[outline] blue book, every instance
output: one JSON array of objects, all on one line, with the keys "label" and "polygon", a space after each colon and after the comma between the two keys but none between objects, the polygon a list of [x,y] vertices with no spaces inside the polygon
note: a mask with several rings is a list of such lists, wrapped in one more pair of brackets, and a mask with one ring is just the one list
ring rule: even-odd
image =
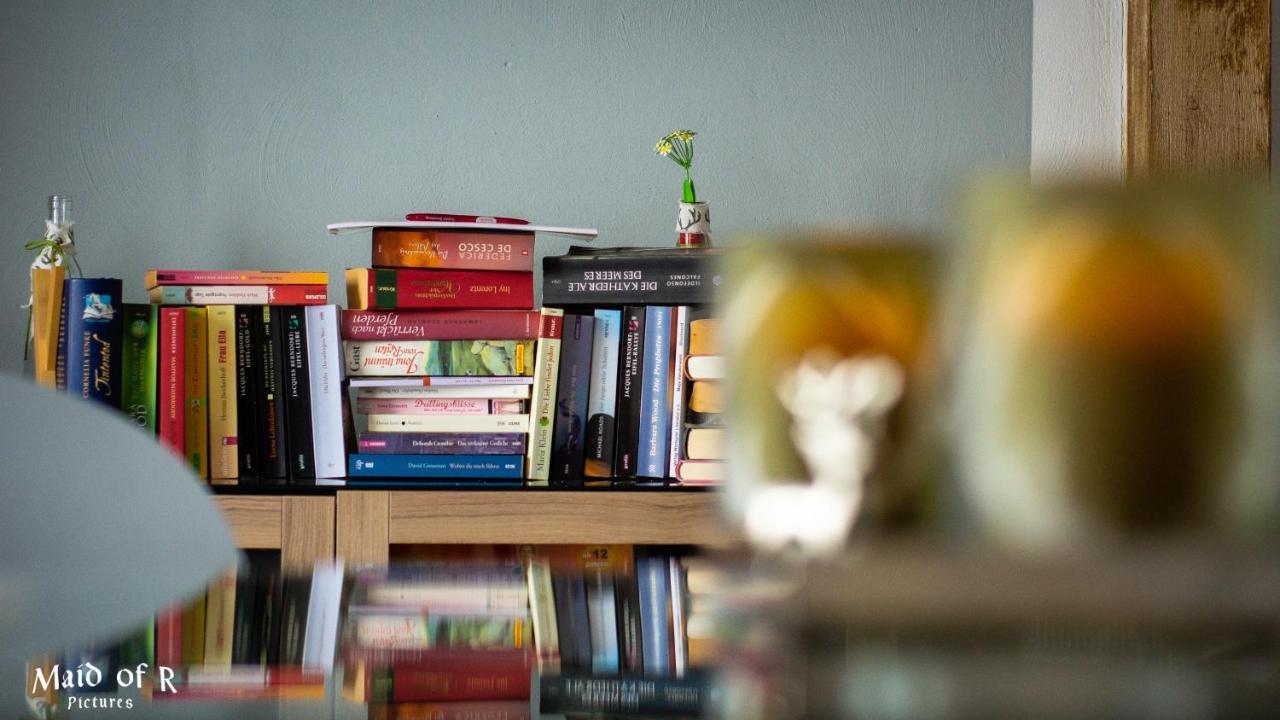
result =
[{"label": "blue book", "polygon": [[122,408],[123,320],[122,280],[110,278],[70,278],[64,282],[65,365],[66,389],[68,393],[97,401],[117,409]]},{"label": "blue book", "polygon": [[635,557],[642,631],[642,651],[644,676],[667,676],[670,670],[669,635],[668,631],[669,601],[669,572],[667,560],[661,556],[651,556],[646,554]]},{"label": "blue book", "polygon": [[594,316],[566,315],[564,319],[560,356],[549,482],[556,485],[582,485],[585,458],[586,429],[595,320]]},{"label": "blue book", "polygon": [[637,476],[662,480],[667,477],[667,467],[671,401],[670,397],[673,343],[672,339],[672,307],[649,306],[646,310],[641,396],[641,418]]},{"label": "blue book", "polygon": [[457,479],[519,479],[523,477],[524,457],[517,455],[424,455],[356,454],[348,456],[348,478],[434,478]]}]

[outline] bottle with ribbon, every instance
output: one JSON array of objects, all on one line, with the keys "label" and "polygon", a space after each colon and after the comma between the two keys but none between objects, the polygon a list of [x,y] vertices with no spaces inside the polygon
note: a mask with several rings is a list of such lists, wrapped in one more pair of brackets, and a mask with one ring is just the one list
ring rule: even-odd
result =
[{"label": "bottle with ribbon", "polygon": [[48,201],[48,215],[43,236],[25,244],[24,249],[37,252],[30,269],[30,294],[27,306],[29,311],[25,358],[32,363],[36,382],[44,387],[55,388],[57,348],[62,291],[68,260],[78,268],[74,238],[75,224],[72,218],[72,199],[65,195],[51,195]]}]

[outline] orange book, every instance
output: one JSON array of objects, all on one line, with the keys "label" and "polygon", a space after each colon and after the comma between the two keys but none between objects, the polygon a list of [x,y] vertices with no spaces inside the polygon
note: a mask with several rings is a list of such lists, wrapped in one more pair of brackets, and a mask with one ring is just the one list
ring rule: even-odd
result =
[{"label": "orange book", "polygon": [[276,271],[254,270],[193,270],[149,269],[144,277],[144,287],[149,290],[158,286],[169,285],[327,285],[329,280],[327,271]]}]

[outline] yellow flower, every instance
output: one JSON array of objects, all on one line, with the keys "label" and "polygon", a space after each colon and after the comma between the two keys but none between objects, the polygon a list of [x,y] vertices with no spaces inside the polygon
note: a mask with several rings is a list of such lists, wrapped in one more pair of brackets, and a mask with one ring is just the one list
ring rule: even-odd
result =
[{"label": "yellow flower", "polygon": [[670,142],[665,139],[660,141],[659,141],[655,147],[655,152],[659,155],[664,157],[669,155],[673,148]]},{"label": "yellow flower", "polygon": [[688,130],[675,130],[667,137],[677,139],[686,143],[691,142],[696,133]]}]

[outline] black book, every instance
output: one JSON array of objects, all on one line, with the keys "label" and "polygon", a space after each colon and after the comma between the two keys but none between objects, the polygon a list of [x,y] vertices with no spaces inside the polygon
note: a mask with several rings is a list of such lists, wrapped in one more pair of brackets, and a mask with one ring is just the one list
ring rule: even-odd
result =
[{"label": "black book", "polygon": [[284,371],[283,337],[278,307],[261,306],[253,308],[254,326],[254,346],[258,352],[257,376],[259,381],[257,403],[258,453],[260,477],[278,482],[287,476],[286,450],[284,446],[285,436],[285,399],[282,391]]},{"label": "black book", "polygon": [[286,400],[288,467],[289,478],[299,484],[315,479],[315,473],[309,385],[309,371],[307,362],[305,309],[300,306],[285,306],[282,313],[284,318],[285,378],[284,392]]},{"label": "black book", "polygon": [[557,386],[549,479],[550,485],[573,486],[582,485],[585,457],[586,424],[595,318],[591,316],[577,315],[565,315],[561,344],[559,374]]},{"label": "black book", "polygon": [[643,648],[639,594],[639,587],[634,574],[617,573],[614,578],[616,611],[617,611],[618,634],[621,668],[624,673],[643,674]]},{"label": "black book", "polygon": [[543,261],[543,304],[552,306],[650,304],[673,305],[711,303],[720,282],[719,251],[714,249],[644,248],[593,248],[573,245],[566,255],[545,257]]},{"label": "black book", "polygon": [[642,374],[644,361],[644,339],[646,308],[642,306],[627,306],[622,312],[622,337],[618,376],[614,475],[619,478],[634,478],[637,474],[641,413]]},{"label": "black book", "polygon": [[311,587],[311,575],[290,576],[284,578],[282,585],[282,604],[280,610],[278,653],[278,665],[301,665],[303,658],[303,648]]},{"label": "black book", "polygon": [[254,551],[250,550],[237,572],[232,641],[232,663],[238,665],[255,665],[260,663],[262,652],[264,598],[262,592],[268,565],[272,560],[270,551]]},{"label": "black book", "polygon": [[260,475],[257,441],[259,434],[257,425],[258,419],[257,401],[259,380],[257,374],[256,346],[254,342],[254,324],[253,315],[256,308],[249,306],[237,306],[235,313],[237,427],[238,431],[239,475],[241,484],[253,485]]},{"label": "black book", "polygon": [[264,663],[269,666],[280,666],[280,657],[284,577],[278,560],[269,567],[265,580],[267,585],[263,590],[265,609],[263,613],[264,632],[262,638]]},{"label": "black book", "polygon": [[592,665],[592,659],[585,579],[579,571],[578,573],[553,573],[553,591],[556,603],[557,625],[562,668],[590,672]]},{"label": "black book", "polygon": [[711,688],[709,675],[702,673],[692,673],[682,677],[649,678],[636,676],[596,676],[567,673],[556,676],[542,676],[539,681],[540,711],[544,714],[616,714],[648,716],[702,717],[707,708]]}]

